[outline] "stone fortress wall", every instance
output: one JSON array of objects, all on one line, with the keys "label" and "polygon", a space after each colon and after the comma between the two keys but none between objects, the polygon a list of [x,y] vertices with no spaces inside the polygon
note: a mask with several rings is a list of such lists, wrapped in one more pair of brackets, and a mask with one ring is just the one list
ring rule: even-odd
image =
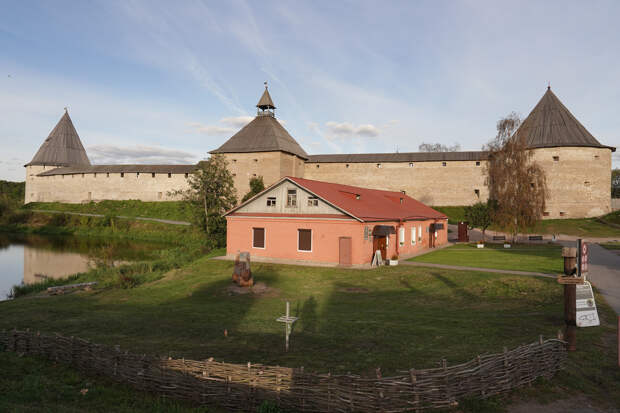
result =
[{"label": "stone fortress wall", "polygon": [[[267,187],[285,176],[289,176],[384,190],[400,191],[430,206],[451,206],[470,205],[488,199],[489,193],[486,181],[486,154],[479,152],[416,154],[308,155],[275,118],[275,106],[266,88],[258,104],[258,116],[217,149],[209,152],[221,154],[227,159],[239,200],[248,192],[250,178],[262,176]],[[66,112],[27,167],[25,202],[59,202],[76,203],[104,200],[168,201],[178,199],[169,192],[188,188],[187,176],[194,168],[190,165],[124,165],[92,166],[69,116]],[[549,89],[522,125],[527,125],[528,144],[534,154],[533,158],[545,171],[549,195],[546,204],[545,218],[576,218],[600,216],[611,212],[611,153],[615,148],[603,145],[587,131]]]},{"label": "stone fortress wall", "polygon": [[[479,161],[451,161],[441,162],[328,163],[306,163],[305,178],[378,189],[401,191],[428,205],[435,206],[450,206],[471,205],[480,201],[486,202],[490,194],[486,182],[486,160]],[[545,218],[576,218],[600,216],[611,212],[610,188],[611,184],[611,150],[604,148],[570,147],[533,149],[533,158],[545,171],[548,189]]]},{"label": "stone fortress wall", "polygon": [[363,163],[307,163],[304,178],[370,188],[403,192],[425,204],[433,206],[460,205],[469,205],[488,199],[488,189],[485,183],[484,165],[485,161],[450,161],[442,162],[430,161],[426,162],[385,162]]},{"label": "stone fortress wall", "polygon": [[[487,200],[489,195],[485,172],[486,161],[452,161],[440,162],[323,163],[308,163],[294,155],[281,152],[224,154],[232,174],[239,199],[249,191],[249,180],[256,176],[262,176],[267,187],[285,176],[290,176],[385,190],[402,191],[425,204],[435,206],[468,205]],[[534,149],[534,158],[545,170],[549,194],[545,218],[575,218],[600,216],[611,212],[610,186],[611,150],[603,148],[563,147]],[[57,202],[78,203],[103,200],[118,200],[167,201],[179,199],[169,195],[171,191],[188,188],[185,174],[171,174],[157,173],[154,178],[151,173],[125,173],[123,178],[120,173],[75,174],[46,176],[36,176],[56,166],[33,166],[26,167],[26,202]]]},{"label": "stone fortress wall", "polygon": [[81,203],[93,201],[110,200],[172,201],[180,198],[172,196],[168,192],[188,188],[187,180],[184,173],[171,173],[169,178],[168,173],[156,173],[154,177],[152,173],[138,173],[126,172],[121,178],[121,173],[79,173],[62,175],[42,176],[36,176],[43,172],[57,168],[54,166],[31,165],[26,167],[26,185],[25,202],[50,202]]}]

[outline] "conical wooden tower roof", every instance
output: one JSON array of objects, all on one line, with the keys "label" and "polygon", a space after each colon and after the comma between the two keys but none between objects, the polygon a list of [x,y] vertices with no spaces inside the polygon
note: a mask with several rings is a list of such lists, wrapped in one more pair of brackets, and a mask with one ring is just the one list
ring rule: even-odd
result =
[{"label": "conical wooden tower roof", "polygon": [[220,153],[239,153],[262,152],[281,151],[296,155],[304,159],[308,159],[308,155],[299,144],[277,120],[273,112],[266,109],[276,109],[266,87],[263,95],[256,106],[261,109],[256,117],[217,149],[209,152],[213,154]]},{"label": "conical wooden tower roof", "polygon": [[25,166],[35,165],[68,166],[91,165],[85,150],[71,120],[66,110],[58,123],[51,132],[31,161]]},{"label": "conical wooden tower roof", "polygon": [[595,147],[615,149],[601,144],[572,114],[562,103],[549,87],[546,92],[535,107],[521,125],[516,133],[516,136],[525,136],[529,148],[562,147]]},{"label": "conical wooden tower roof", "polygon": [[260,152],[282,151],[296,155],[304,159],[308,159],[308,155],[297,142],[273,116],[258,115],[248,124],[217,149],[209,153],[237,153]]}]

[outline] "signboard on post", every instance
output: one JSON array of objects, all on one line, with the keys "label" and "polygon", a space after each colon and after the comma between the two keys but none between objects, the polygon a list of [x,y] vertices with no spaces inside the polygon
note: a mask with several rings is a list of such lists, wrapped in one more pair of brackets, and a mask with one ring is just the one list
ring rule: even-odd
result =
[{"label": "signboard on post", "polygon": [[579,327],[584,327],[599,326],[600,324],[595,302],[593,291],[591,285],[587,280],[582,284],[576,284],[576,325]]},{"label": "signboard on post", "polygon": [[581,276],[586,275],[588,272],[588,248],[587,243],[582,241],[581,243],[580,260]]}]

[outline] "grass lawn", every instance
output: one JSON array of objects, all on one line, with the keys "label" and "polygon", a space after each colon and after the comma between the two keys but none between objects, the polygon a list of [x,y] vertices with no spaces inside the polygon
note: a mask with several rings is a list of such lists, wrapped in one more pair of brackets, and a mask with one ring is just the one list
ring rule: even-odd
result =
[{"label": "grass lawn", "polygon": [[[585,218],[581,219],[558,219],[542,220],[538,222],[536,226],[528,231],[529,233],[544,234],[562,234],[589,237],[616,237],[620,238],[620,228],[615,227],[606,224],[594,218]],[[610,222],[613,221],[606,219],[620,211],[615,212],[601,218]]]},{"label": "grass lawn", "polygon": [[534,245],[524,244],[517,244],[508,249],[504,249],[502,244],[491,244],[487,243],[483,249],[478,249],[475,244],[460,244],[452,246],[410,259],[410,261],[453,265],[486,268],[551,273],[561,273],[563,269],[563,259],[561,255],[562,246],[547,244]]},{"label": "grass lawn", "polygon": [[132,390],[124,385],[117,384],[102,378],[86,377],[67,367],[42,359],[30,357],[20,357],[13,353],[0,353],[0,363],[2,367],[0,378],[0,412],[32,412],[36,411],[55,412],[121,412],[125,413],[141,412],[200,413],[215,412],[215,410],[203,408],[198,409],[188,405]]},{"label": "grass lawn", "polygon": [[457,224],[465,220],[465,206],[433,206],[432,208],[448,216],[449,224]]},{"label": "grass lawn", "polygon": [[27,204],[24,208],[34,210],[47,210],[88,213],[119,216],[156,218],[183,221],[190,221],[192,216],[191,210],[186,202],[178,201],[156,202],[146,202],[135,200],[127,200],[123,201],[108,201],[92,202],[80,204],[73,204],[53,202],[44,203],[40,202]]},{"label": "grass lawn", "polygon": [[[28,328],[77,336],[135,351],[200,359],[210,357],[231,362],[248,362],[305,367],[309,370],[371,374],[380,366],[385,375],[402,369],[434,367],[443,357],[452,363],[467,361],[480,353],[501,351],[503,346],[512,347],[537,340],[538,334],[554,336],[563,324],[562,289],[552,279],[407,267],[387,267],[370,271],[261,264],[253,264],[255,281],[266,283],[271,290],[263,295],[231,295],[228,290],[233,263],[202,258],[189,265],[169,273],[163,278],[131,289],[109,288],[60,296],[40,298],[29,296],[0,304],[0,328]],[[613,351],[614,319],[601,301],[601,315],[606,326],[579,331],[578,344],[588,352],[572,359],[574,364],[558,383],[573,389],[584,388],[593,394],[620,395],[620,374],[614,367],[615,355]],[[292,312],[301,318],[294,328],[291,351],[284,354],[284,327],[274,319],[283,314],[286,300],[291,302]]]}]

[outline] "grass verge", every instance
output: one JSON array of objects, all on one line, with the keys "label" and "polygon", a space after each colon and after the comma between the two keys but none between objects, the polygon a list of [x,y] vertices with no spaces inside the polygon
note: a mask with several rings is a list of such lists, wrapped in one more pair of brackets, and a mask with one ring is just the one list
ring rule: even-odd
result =
[{"label": "grass verge", "polygon": [[493,244],[487,243],[484,248],[480,249],[474,244],[458,244],[409,259],[411,261],[483,268],[550,273],[561,273],[563,269],[563,259],[561,255],[561,246],[550,244],[531,245],[527,244],[515,244],[509,249],[505,249],[502,244]]}]

